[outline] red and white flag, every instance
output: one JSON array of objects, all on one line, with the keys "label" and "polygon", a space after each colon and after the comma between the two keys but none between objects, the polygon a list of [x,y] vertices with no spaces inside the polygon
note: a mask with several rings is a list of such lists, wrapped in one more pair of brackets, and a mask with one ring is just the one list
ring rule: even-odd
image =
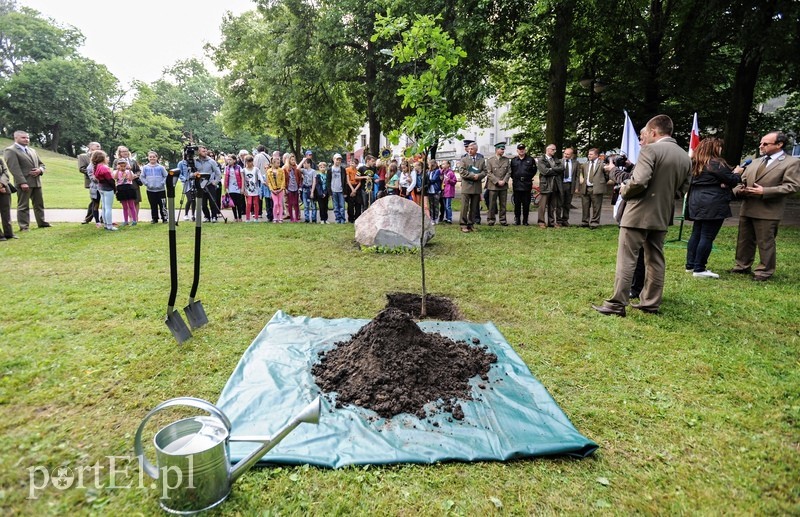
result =
[{"label": "red and white flag", "polygon": [[694,115],[693,122],[690,139],[689,148],[689,156],[692,157],[696,148],[699,145],[700,139],[698,121],[697,113],[695,111]]}]

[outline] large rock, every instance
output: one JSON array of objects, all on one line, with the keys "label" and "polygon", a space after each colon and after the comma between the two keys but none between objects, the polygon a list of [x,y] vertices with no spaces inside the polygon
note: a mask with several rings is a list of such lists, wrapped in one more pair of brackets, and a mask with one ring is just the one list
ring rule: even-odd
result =
[{"label": "large rock", "polygon": [[434,226],[430,218],[426,215],[423,229],[421,218],[421,210],[420,206],[411,201],[396,195],[389,195],[377,200],[363,213],[357,219],[355,223],[355,238],[361,245],[368,246],[409,247],[420,247],[420,232],[424,231],[424,241],[425,245],[435,234]]}]

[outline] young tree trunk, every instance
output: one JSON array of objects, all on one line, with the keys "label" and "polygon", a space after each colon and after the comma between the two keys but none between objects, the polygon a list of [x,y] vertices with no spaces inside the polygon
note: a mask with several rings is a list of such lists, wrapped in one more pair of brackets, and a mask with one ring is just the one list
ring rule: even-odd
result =
[{"label": "young tree trunk", "polygon": [[[420,253],[421,275],[422,290],[420,319],[425,318],[426,316],[426,281],[424,255],[424,239],[425,233],[424,229],[425,225],[425,202],[426,180],[425,169],[428,168],[424,166],[421,184],[420,200],[421,210],[421,223],[422,221],[420,240]],[[427,163],[428,150],[426,149],[423,155],[423,164]]]}]

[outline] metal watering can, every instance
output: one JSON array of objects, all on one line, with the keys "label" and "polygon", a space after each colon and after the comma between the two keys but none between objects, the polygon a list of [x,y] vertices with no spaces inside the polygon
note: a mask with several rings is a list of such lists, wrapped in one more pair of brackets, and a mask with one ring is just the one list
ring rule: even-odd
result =
[{"label": "metal watering can", "polygon": [[[165,511],[176,514],[189,515],[215,507],[227,499],[234,481],[246,471],[301,423],[319,423],[320,401],[319,396],[272,437],[248,436],[231,437],[231,423],[221,410],[209,402],[197,398],[181,397],[168,400],[160,404],[148,413],[141,423],[135,436],[135,452],[139,459],[141,468],[152,478],[160,481],[161,496],[160,505]],[[173,406],[189,406],[207,411],[212,416],[197,416],[176,421],[164,427],[157,432],[154,438],[158,468],[145,459],[141,438],[144,428],[149,419],[159,411]],[[231,468],[229,444],[233,442],[262,442],[261,446]]]}]

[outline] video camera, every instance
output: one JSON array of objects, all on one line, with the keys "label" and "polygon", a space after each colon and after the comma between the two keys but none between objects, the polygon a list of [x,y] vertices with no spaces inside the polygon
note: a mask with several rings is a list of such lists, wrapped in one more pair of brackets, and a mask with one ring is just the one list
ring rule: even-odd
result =
[{"label": "video camera", "polygon": [[199,147],[193,144],[188,144],[184,146],[183,153],[183,159],[187,166],[190,173],[193,174],[197,172],[195,161],[195,153],[198,151]]}]

